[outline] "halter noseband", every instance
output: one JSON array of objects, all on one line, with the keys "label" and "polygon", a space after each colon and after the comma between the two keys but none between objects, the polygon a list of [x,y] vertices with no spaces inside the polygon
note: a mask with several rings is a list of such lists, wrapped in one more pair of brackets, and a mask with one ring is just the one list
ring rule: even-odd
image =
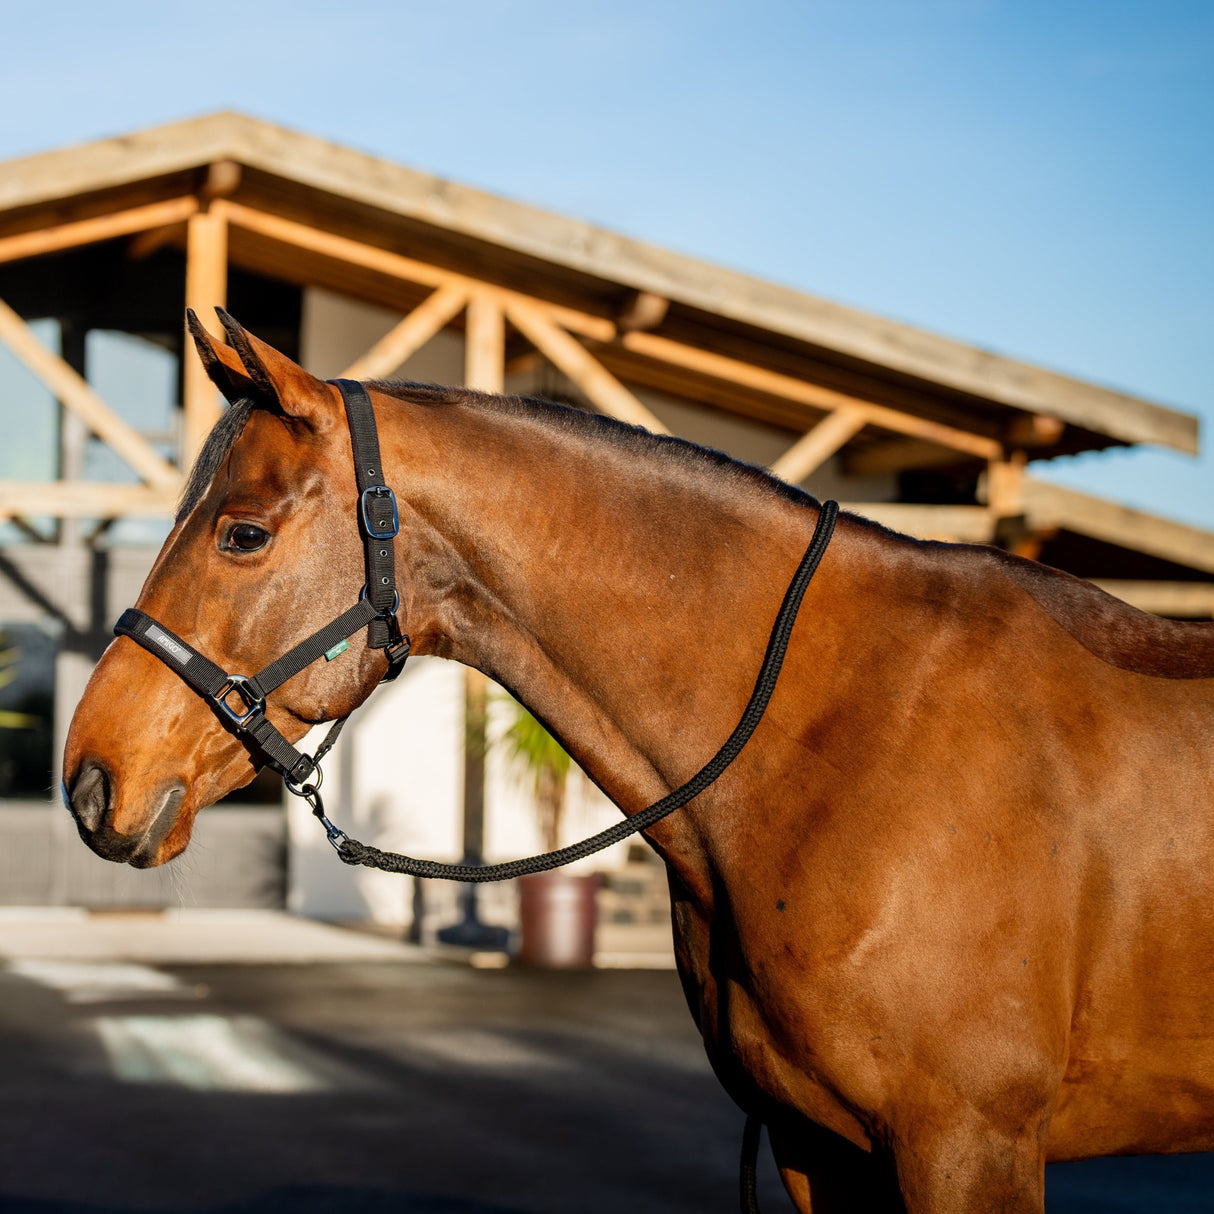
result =
[{"label": "halter noseband", "polygon": [[[320,658],[333,659],[344,647],[343,642],[365,627],[368,648],[385,650],[389,665],[382,682],[397,678],[410,652],[409,638],[401,633],[395,613],[399,606],[394,567],[393,541],[400,527],[395,495],[383,476],[374,412],[366,389],[354,380],[331,380],[342,395],[350,432],[359,496],[358,518],[365,549],[366,582],[356,604],[251,677],[227,672],[145,612],[134,608],[124,611],[114,629],[116,635],[129,637],[160,660],[206,700],[225,725],[259,750],[267,765],[282,775],[292,793],[306,796],[315,791],[308,783],[318,772],[318,763],[335,743],[346,718],[337,720],[313,756],[305,755],[292,746],[265,714],[265,700],[270,693]],[[322,818],[334,841],[334,827]]]}]

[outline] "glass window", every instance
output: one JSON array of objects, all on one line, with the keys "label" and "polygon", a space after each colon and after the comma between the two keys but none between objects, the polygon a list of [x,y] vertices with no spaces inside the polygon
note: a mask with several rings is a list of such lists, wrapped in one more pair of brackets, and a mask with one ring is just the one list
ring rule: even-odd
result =
[{"label": "glass window", "polygon": [[[58,405],[50,391],[6,346],[0,343],[0,432],[5,436],[0,448],[0,478],[23,480],[49,480],[56,478],[58,466]],[[34,320],[30,326],[39,341],[55,353],[60,352],[60,325],[55,319]],[[0,544],[29,542],[30,537],[9,520],[0,523]],[[30,523],[45,536],[53,534],[53,520],[31,518]]]}]

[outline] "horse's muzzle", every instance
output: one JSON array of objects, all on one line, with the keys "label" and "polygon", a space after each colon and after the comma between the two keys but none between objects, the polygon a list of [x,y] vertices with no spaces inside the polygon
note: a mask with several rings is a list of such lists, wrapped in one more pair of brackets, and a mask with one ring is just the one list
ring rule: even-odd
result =
[{"label": "horse's muzzle", "polygon": [[113,794],[112,780],[105,767],[94,761],[85,761],[66,799],[82,839],[95,853],[105,859],[142,868],[155,865],[161,844],[175,822],[186,791],[181,783],[173,782],[163,787],[155,801],[155,806],[142,829],[127,833],[116,830],[112,824]]}]

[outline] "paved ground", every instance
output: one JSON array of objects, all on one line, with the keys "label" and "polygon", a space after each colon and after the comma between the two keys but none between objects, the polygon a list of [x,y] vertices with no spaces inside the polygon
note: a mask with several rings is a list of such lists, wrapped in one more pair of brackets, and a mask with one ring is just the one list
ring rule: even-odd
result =
[{"label": "paved ground", "polygon": [[[107,958],[12,956],[0,973],[0,1210],[5,1214],[107,1214],[188,1210],[217,1214],[447,1214],[726,1214],[735,1209],[735,1163],[741,1119],[714,1082],[671,972],[607,970],[578,975],[478,970],[442,961],[359,960],[302,964],[151,964]],[[1214,1160],[1194,1158],[1100,1162],[1050,1170],[1050,1214],[1214,1211]],[[764,1209],[775,1214],[789,1209],[769,1170],[764,1183]]]}]

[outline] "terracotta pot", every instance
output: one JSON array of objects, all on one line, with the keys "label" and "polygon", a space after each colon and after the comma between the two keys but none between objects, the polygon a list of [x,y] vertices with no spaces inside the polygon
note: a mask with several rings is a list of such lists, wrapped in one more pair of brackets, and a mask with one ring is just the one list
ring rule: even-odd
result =
[{"label": "terracotta pot", "polygon": [[560,871],[552,871],[519,877],[521,940],[519,959],[525,965],[546,968],[590,968],[593,963],[595,947],[596,909],[596,893],[599,883],[598,874],[571,874]]}]

